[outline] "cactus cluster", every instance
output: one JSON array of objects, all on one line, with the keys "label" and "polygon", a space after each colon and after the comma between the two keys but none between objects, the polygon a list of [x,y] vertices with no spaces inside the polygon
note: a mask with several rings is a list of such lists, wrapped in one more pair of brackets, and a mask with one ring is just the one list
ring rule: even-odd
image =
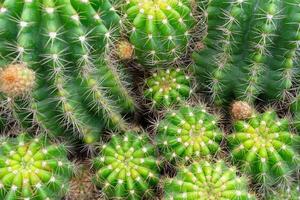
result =
[{"label": "cactus cluster", "polygon": [[[125,114],[132,112],[135,106],[134,100],[129,93],[122,68],[109,58],[111,50],[114,46],[113,41],[118,38],[121,20],[113,6],[108,0],[93,1],[71,0],[32,0],[28,1],[6,0],[0,4],[0,31],[1,35],[0,44],[0,68],[2,68],[0,76],[0,91],[7,96],[15,96],[12,107],[17,119],[24,128],[31,128],[32,122],[48,133],[54,135],[62,135],[67,132],[74,132],[79,134],[87,144],[96,142],[103,127],[107,127],[122,130],[127,128],[127,123],[124,119]],[[26,103],[19,103],[25,100],[17,96],[32,89],[31,94],[26,96]]]},{"label": "cactus cluster", "polygon": [[145,85],[144,95],[146,99],[150,101],[150,102],[154,108],[168,108],[181,102],[185,102],[192,93],[193,91],[191,87],[191,82],[190,77],[183,72],[180,68],[175,69],[165,69],[167,70],[162,69],[158,70],[152,74],[152,76],[147,79]]},{"label": "cactus cluster", "polygon": [[224,0],[220,1],[216,0],[209,1],[203,0],[199,0],[200,7],[204,10],[207,24],[207,33],[203,41],[205,48],[199,51],[194,53],[193,57],[195,62],[195,72],[199,78],[200,84],[212,93],[212,96],[217,105],[221,105],[230,103],[232,99],[244,100],[251,103],[258,99],[263,99],[267,101],[286,99],[296,77],[297,63],[298,58],[297,53],[299,47],[300,35],[299,23],[300,5],[298,0],[267,0],[263,1],[249,0]]},{"label": "cactus cluster", "polygon": [[146,66],[152,67],[158,65],[163,65],[173,63],[179,60],[185,53],[191,39],[192,30],[195,24],[195,20],[192,13],[191,2],[183,0],[127,0],[123,8],[128,26],[127,28],[129,33],[129,40],[134,47],[135,55],[140,63]]},{"label": "cactus cluster", "polygon": [[139,199],[152,197],[153,195],[154,188],[157,184],[159,180],[159,162],[157,158],[155,147],[150,142],[149,137],[142,133],[140,134],[132,131],[128,131],[122,135],[113,135],[111,139],[107,144],[103,145],[100,153],[94,161],[94,166],[96,170],[95,182],[101,189],[105,196],[111,199]]},{"label": "cactus cluster", "polygon": [[67,150],[65,146],[61,144],[50,144],[45,137],[41,136],[34,138],[29,137],[25,132],[16,138],[8,138],[2,137],[0,144],[0,199],[5,200],[14,200],[21,199],[28,200],[33,199],[56,200],[62,198],[68,191],[68,182],[73,174],[73,164],[68,161],[67,156]]},{"label": "cactus cluster", "polygon": [[221,150],[220,146],[223,136],[223,132],[217,127],[218,119],[215,115],[209,114],[204,106],[183,106],[177,110],[173,111],[166,114],[165,118],[158,123],[157,134],[156,139],[158,146],[165,158],[169,161],[188,161],[192,159],[203,157],[208,157],[213,156]]},{"label": "cactus cluster", "polygon": [[297,147],[300,143],[300,137],[294,134],[289,131],[289,123],[287,119],[279,119],[274,111],[267,111],[267,112],[254,116],[247,121],[236,121],[235,126],[234,133],[230,134],[227,138],[234,163],[238,164],[243,172],[245,172],[251,176],[254,182],[260,184],[263,188],[267,188],[273,185],[290,183],[295,172],[300,169],[300,156],[297,150]]},{"label": "cactus cluster", "polygon": [[220,160],[214,163],[206,161],[193,162],[190,166],[186,167],[180,168],[176,177],[165,181],[164,185],[165,191],[165,200],[184,200],[188,199],[190,200],[194,199],[201,200],[239,200],[243,199],[248,200],[256,200],[255,196],[250,194],[248,188],[247,183],[247,179],[244,177],[240,177],[237,175],[237,171],[234,167],[228,168],[224,161]]}]

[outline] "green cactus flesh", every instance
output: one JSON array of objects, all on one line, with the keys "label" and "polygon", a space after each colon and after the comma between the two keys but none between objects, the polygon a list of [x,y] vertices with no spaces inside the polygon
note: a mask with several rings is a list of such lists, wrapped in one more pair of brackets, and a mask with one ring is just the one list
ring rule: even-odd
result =
[{"label": "green cactus flesh", "polygon": [[154,72],[152,76],[146,80],[146,88],[144,92],[145,99],[148,99],[155,108],[167,108],[184,101],[189,97],[192,92],[191,85],[190,77],[185,74],[181,69],[178,68],[176,69],[159,70],[156,72]]},{"label": "green cactus flesh", "polygon": [[34,138],[32,138],[25,134],[21,134],[16,138],[1,138],[0,153],[0,199],[5,200],[14,200],[18,199],[29,200],[33,199],[54,200],[62,198],[68,191],[68,184],[73,174],[73,165],[67,160],[67,150],[64,145],[48,143],[46,138],[42,136]]},{"label": "green cactus flesh", "polygon": [[300,198],[300,186],[298,185],[294,185],[288,188],[283,190],[284,189],[279,189],[279,191],[277,191],[272,195],[271,195],[266,199],[271,200],[299,200]]},{"label": "green cactus flesh", "polygon": [[102,149],[99,155],[95,160],[94,165],[97,170],[95,180],[96,184],[101,188],[104,195],[110,199],[142,199],[142,197],[153,197],[153,190],[159,180],[159,172],[158,167],[159,163],[156,157],[156,151],[154,146],[150,144],[148,137],[144,134],[139,134],[129,131],[122,136],[113,135],[110,141],[106,144],[102,146]]},{"label": "green cactus flesh", "polygon": [[299,29],[300,17],[300,0],[266,0],[262,1],[254,0],[212,0],[210,1],[200,1],[200,7],[205,10],[205,14],[207,22],[207,34],[203,41],[205,48],[199,51],[194,53],[193,57],[195,62],[195,71],[199,80],[206,89],[211,92],[215,101],[219,105],[229,103],[234,99],[242,100],[251,103],[258,98],[266,100],[281,100],[286,98],[289,91],[295,78],[298,57],[296,52],[299,48],[300,33]]},{"label": "green cactus flesh", "polygon": [[109,0],[92,1],[76,0],[24,0],[4,0],[0,5],[0,60],[2,71],[8,69],[16,63],[35,71],[36,77],[36,86],[26,101],[18,98],[14,99],[16,116],[25,128],[31,127],[32,123],[37,124],[45,131],[55,135],[60,135],[66,132],[76,132],[82,137],[86,143],[93,143],[99,138],[99,134],[104,126],[121,130],[127,128],[127,124],[123,117],[134,110],[134,101],[126,88],[123,70],[108,58],[114,41],[119,34],[120,19]]},{"label": "green cactus flesh", "polygon": [[165,181],[164,185],[165,195],[165,200],[195,200],[193,199],[202,200],[255,200],[256,198],[248,192],[247,181],[246,177],[238,177],[236,168],[228,168],[224,161],[220,161],[213,163],[206,161],[195,162],[187,167],[179,168],[177,175],[173,178]]},{"label": "green cactus flesh", "polygon": [[127,0],[124,9],[129,22],[130,42],[135,46],[135,53],[138,61],[146,66],[151,66],[169,64],[180,59],[181,55],[185,53],[191,36],[190,34],[195,22],[192,14],[190,2],[179,0]]},{"label": "green cactus flesh", "polygon": [[220,144],[222,140],[223,136],[221,131],[217,125],[217,117],[207,112],[204,107],[200,106],[193,107],[189,106],[182,106],[179,110],[173,111],[167,114],[165,118],[159,122],[157,133],[156,140],[160,149],[167,160],[172,161],[179,161],[188,160],[201,157],[213,156],[220,151]]},{"label": "green cactus flesh", "polygon": [[300,157],[295,148],[300,144],[300,139],[298,135],[295,135],[289,131],[289,122],[285,119],[279,119],[274,111],[269,111],[262,114],[258,114],[247,121],[237,121],[235,125],[235,132],[227,137],[232,156],[233,161],[241,167],[241,170],[245,172],[251,176],[254,182],[259,184],[265,188],[273,185],[289,183],[292,175],[295,170],[299,169]]}]

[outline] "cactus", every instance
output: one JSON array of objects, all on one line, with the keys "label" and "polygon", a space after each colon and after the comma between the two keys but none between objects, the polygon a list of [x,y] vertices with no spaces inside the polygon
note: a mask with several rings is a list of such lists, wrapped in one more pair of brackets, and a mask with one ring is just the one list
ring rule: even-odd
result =
[{"label": "cactus", "polygon": [[264,113],[255,115],[247,121],[237,121],[235,124],[235,131],[230,135],[227,138],[232,156],[233,162],[239,165],[242,171],[250,175],[253,181],[261,186],[264,190],[269,188],[274,185],[283,185],[289,184],[292,179],[293,172],[300,168],[300,156],[297,152],[296,148],[300,143],[300,137],[294,134],[289,131],[289,123],[287,119],[278,119],[277,114],[273,111],[268,111]]},{"label": "cactus", "polygon": [[113,135],[108,144],[103,145],[99,156],[95,159],[94,164],[96,170],[95,183],[101,188],[104,195],[110,199],[142,199],[142,197],[153,197],[153,190],[159,180],[159,171],[158,167],[159,163],[156,157],[156,151],[154,146],[150,144],[148,137],[144,134],[138,134],[128,130],[124,135]]},{"label": "cactus", "polygon": [[253,115],[254,111],[252,107],[246,102],[240,101],[235,101],[237,102],[233,102],[233,104],[231,106],[231,114],[233,119],[236,120],[243,120],[248,119]]},{"label": "cactus", "polygon": [[274,192],[274,194],[269,196],[267,199],[270,200],[299,200],[300,198],[300,186],[298,185],[292,185],[294,186],[287,188],[289,189],[282,190],[284,189],[279,189],[278,191]]},{"label": "cactus", "polygon": [[177,69],[158,70],[152,74],[152,76],[146,80],[145,88],[144,93],[145,98],[151,102],[153,108],[168,108],[173,105],[178,104],[185,101],[190,95],[192,93],[190,77],[184,73],[181,69],[177,68]]},{"label": "cactus", "polygon": [[[30,128],[35,125],[52,135],[62,135],[69,132],[76,132],[88,145],[96,142],[103,127],[122,130],[127,128],[127,123],[124,119],[125,115],[132,112],[135,107],[134,99],[130,96],[124,76],[123,69],[110,59],[110,53],[114,47],[113,42],[119,37],[120,19],[109,0],[92,1],[70,0],[30,0],[26,1],[14,0],[4,0],[0,5],[0,57],[1,79],[5,80],[0,89],[4,95],[16,94],[15,87],[22,93],[25,85],[29,91],[32,86],[31,81],[33,81],[31,74],[17,76],[21,65],[23,71],[29,72],[33,71],[36,76],[33,91],[24,99],[16,96],[11,106],[14,110],[15,116],[24,128]],[[26,78],[30,85],[24,82]],[[11,77],[12,73],[16,77]]]},{"label": "cactus", "polygon": [[201,160],[203,161],[193,162],[190,166],[186,167],[180,167],[176,176],[164,182],[165,196],[165,200],[184,200],[188,199],[209,200],[217,200],[221,199],[228,200],[236,200],[240,199],[247,200],[255,200],[256,198],[248,192],[247,179],[244,177],[237,177],[237,171],[234,167],[228,168],[224,161],[220,160],[215,163],[210,162]]},{"label": "cactus", "polygon": [[206,109],[202,106],[197,106],[193,107],[189,106],[183,106],[178,110],[169,112],[164,119],[159,122],[157,130],[157,134],[156,139],[158,146],[167,160],[172,162],[176,162],[187,161],[195,158],[212,156],[221,150],[220,146],[223,136],[223,134],[217,125],[218,120],[216,116],[208,113]]},{"label": "cactus", "polygon": [[195,71],[199,80],[206,89],[211,92],[215,103],[219,105],[230,104],[233,99],[246,101],[252,104],[257,98],[269,101],[276,100],[276,101],[283,100],[290,96],[288,95],[295,78],[298,57],[296,52],[299,50],[300,30],[299,28],[300,0],[267,0],[263,1],[251,0],[210,0],[212,1],[201,0],[200,5],[205,12],[207,23],[207,34],[203,42],[205,46],[205,48],[193,54],[195,65]]},{"label": "cactus", "polygon": [[122,6],[125,14],[130,34],[129,39],[132,45],[134,45],[135,51],[135,55],[140,63],[146,66],[152,67],[158,65],[170,64],[180,59],[183,54],[185,54],[188,45],[190,41],[192,29],[195,23],[194,17],[192,15],[191,6],[189,1],[173,0],[128,0],[124,6]]},{"label": "cactus", "polygon": [[15,138],[1,137],[0,154],[0,199],[5,200],[11,200],[22,199],[26,200],[33,199],[43,199],[54,200],[62,198],[67,193],[69,181],[73,174],[73,164],[67,160],[67,150],[65,146],[61,144],[52,144],[43,136],[33,138],[24,133]]}]

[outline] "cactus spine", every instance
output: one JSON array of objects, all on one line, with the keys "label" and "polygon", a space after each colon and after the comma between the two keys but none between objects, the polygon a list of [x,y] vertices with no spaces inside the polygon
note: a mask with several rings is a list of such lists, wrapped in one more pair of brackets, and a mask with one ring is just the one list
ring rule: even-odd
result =
[{"label": "cactus spine", "polygon": [[24,200],[35,199],[44,199],[53,200],[62,198],[68,191],[68,183],[73,173],[73,164],[70,163],[67,158],[67,150],[65,146],[61,144],[50,144],[44,136],[32,138],[25,134],[21,134],[16,138],[7,138],[1,137],[0,154],[0,199],[7,200],[26,199]]},{"label": "cactus spine", "polygon": [[300,144],[300,137],[294,134],[289,131],[289,122],[285,119],[279,119],[274,111],[268,111],[264,113],[254,116],[247,121],[237,121],[235,124],[235,132],[227,137],[227,138],[234,163],[238,164],[243,172],[245,172],[251,176],[254,182],[259,184],[264,189],[269,189],[272,185],[290,184],[292,179],[292,174],[300,167],[299,162],[300,156],[295,148]]},{"label": "cactus spine", "polygon": [[[19,120],[25,128],[31,127],[33,122],[46,131],[54,135],[58,135],[70,131],[78,133],[86,143],[90,144],[98,140],[102,127],[108,127],[122,130],[127,128],[127,124],[123,117],[134,110],[134,101],[126,88],[126,84],[123,80],[123,74],[109,58],[109,51],[113,46],[113,42],[118,35],[120,19],[110,2],[106,0],[97,1],[65,0],[54,1],[50,0],[34,0],[30,1],[6,0],[1,4],[0,23],[1,41],[0,39],[1,68],[10,64],[15,65],[25,65],[36,74],[35,88],[25,104],[20,104],[20,98],[15,98],[13,102]],[[5,92],[18,83],[16,81],[5,88],[1,87],[1,92]]]},{"label": "cactus spine", "polygon": [[94,160],[94,165],[97,171],[95,179],[96,184],[101,188],[105,196],[110,199],[140,199],[149,197],[153,197],[153,190],[159,180],[159,171],[158,167],[159,163],[156,157],[156,151],[154,146],[150,144],[148,137],[144,134],[138,134],[129,130],[122,136],[113,135],[110,141],[106,144],[102,146],[102,149],[98,157]]},{"label": "cactus spine", "polygon": [[284,100],[289,91],[295,78],[295,72],[297,65],[297,54],[295,53],[299,47],[299,17],[300,9],[298,0],[269,0],[265,1],[247,0],[227,0],[221,1],[214,0],[210,1],[200,1],[203,9],[206,11],[208,31],[204,41],[206,48],[193,55],[195,63],[195,70],[204,87],[207,85],[212,94],[215,101],[218,105],[229,103],[234,99],[243,100],[252,103],[258,98],[262,98],[266,100]]}]

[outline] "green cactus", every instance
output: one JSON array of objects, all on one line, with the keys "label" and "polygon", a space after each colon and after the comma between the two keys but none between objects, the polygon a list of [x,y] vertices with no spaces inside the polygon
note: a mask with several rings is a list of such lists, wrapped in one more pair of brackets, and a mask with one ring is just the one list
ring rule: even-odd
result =
[{"label": "green cactus", "polygon": [[298,184],[283,190],[284,189],[279,189],[279,191],[274,192],[274,194],[269,196],[267,199],[270,200],[299,200],[300,198],[300,188],[299,184]]},{"label": "green cactus", "polygon": [[154,146],[150,144],[149,138],[144,134],[138,134],[132,131],[128,131],[122,136],[113,135],[110,141],[106,144],[102,146],[102,149],[98,157],[94,160],[94,165],[97,170],[95,180],[96,184],[101,188],[104,195],[110,199],[142,199],[142,197],[154,197],[153,190],[159,180],[159,162],[156,157],[156,150]]},{"label": "green cactus", "polygon": [[195,21],[191,9],[191,4],[189,1],[177,0],[128,0],[124,6],[126,19],[130,25],[128,27],[130,34],[130,42],[135,46],[135,54],[139,62],[144,65],[150,67],[158,65],[170,64],[180,59],[183,54],[185,54],[188,45],[190,41],[192,28],[194,27]]},{"label": "green cactus", "polygon": [[9,138],[3,137],[1,138],[0,153],[0,199],[5,200],[11,200],[22,199],[26,200],[33,199],[56,200],[62,198],[68,191],[68,187],[69,181],[73,174],[73,164],[67,160],[67,156],[68,152],[65,146],[61,144],[50,144],[45,137],[41,136],[34,138],[29,137],[27,134],[23,133],[16,138]]},{"label": "green cactus", "polygon": [[189,106],[183,106],[178,110],[169,112],[164,119],[159,122],[157,130],[157,134],[156,139],[158,146],[167,160],[173,162],[181,161],[185,160],[186,161],[197,158],[202,157],[208,157],[214,155],[221,150],[220,146],[223,136],[222,131],[218,128],[217,124],[218,120],[216,116],[208,113],[204,106],[197,106],[193,107]]},{"label": "green cactus", "polygon": [[185,101],[189,97],[192,92],[190,77],[184,73],[181,69],[178,68],[176,69],[157,70],[150,78],[149,77],[146,81],[144,93],[145,98],[151,102],[153,108],[168,108],[174,105]]},{"label": "green cactus", "polygon": [[[13,70],[13,66],[20,66],[19,71],[34,71],[35,77],[35,86],[30,94],[26,96],[26,100],[15,97],[13,102],[17,118],[25,128],[30,128],[33,124],[37,125],[45,131],[54,135],[60,135],[69,131],[78,133],[86,143],[93,143],[98,140],[99,134],[104,126],[122,130],[127,128],[127,124],[123,117],[134,110],[135,104],[126,87],[125,75],[121,66],[117,66],[109,57],[109,53],[114,47],[113,43],[117,38],[119,34],[120,19],[109,0],[90,1],[78,0],[5,0],[0,2],[0,65],[2,76],[7,83],[17,87],[20,92],[23,86],[29,90],[33,88],[22,81],[23,85],[17,85],[18,77],[13,74],[18,72]],[[8,84],[3,86],[0,91],[10,98],[12,92]],[[5,74],[10,74],[5,80]]]},{"label": "green cactus", "polygon": [[203,87],[211,92],[215,102],[219,105],[228,104],[234,99],[246,101],[251,104],[258,98],[270,101],[273,100],[282,100],[286,98],[293,83],[295,78],[298,57],[296,53],[299,45],[300,35],[299,23],[300,23],[300,0],[266,0],[262,1],[252,0],[200,0],[200,5],[205,12],[207,23],[207,34],[203,41],[205,48],[198,52],[194,53],[195,71]]},{"label": "green cactus", "polygon": [[215,163],[205,161],[193,162],[190,166],[186,167],[186,166],[179,168],[177,175],[175,177],[165,181],[164,185],[165,195],[165,200],[195,200],[193,199],[202,200],[256,200],[255,196],[250,194],[248,191],[247,180],[245,177],[241,177],[237,176],[237,171],[234,167],[228,168],[224,161],[220,160]]},{"label": "green cactus", "polygon": [[292,179],[293,172],[300,168],[300,156],[297,152],[296,148],[300,143],[300,137],[294,134],[289,131],[289,123],[287,119],[278,119],[277,114],[273,111],[268,111],[264,113],[255,115],[247,121],[237,121],[235,124],[235,129],[233,133],[227,137],[227,138],[234,163],[238,164],[243,172],[245,172],[251,176],[254,182],[259,184],[264,189],[268,189],[269,187],[274,185],[289,184]]}]

